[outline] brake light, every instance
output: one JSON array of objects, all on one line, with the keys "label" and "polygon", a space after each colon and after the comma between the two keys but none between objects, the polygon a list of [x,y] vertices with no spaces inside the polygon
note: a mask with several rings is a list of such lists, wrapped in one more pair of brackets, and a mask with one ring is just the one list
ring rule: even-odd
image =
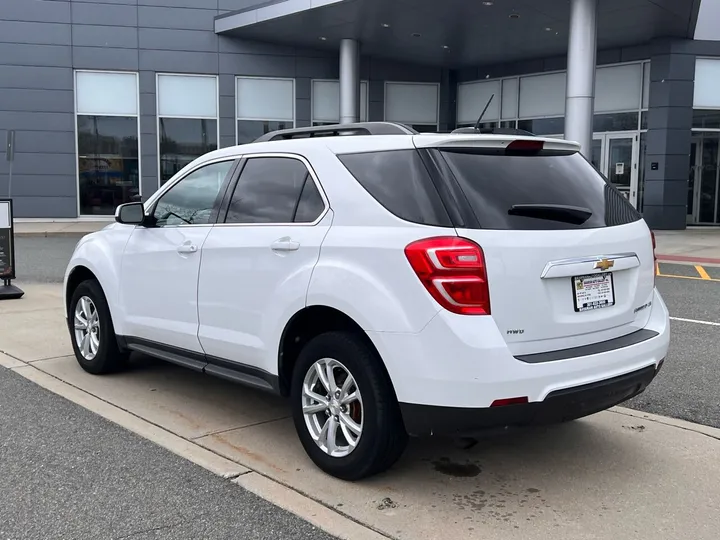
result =
[{"label": "brake light", "polygon": [[534,152],[543,150],[544,146],[544,141],[526,140],[515,140],[508,144],[506,148],[507,151]]},{"label": "brake light", "polygon": [[414,242],[405,247],[405,254],[411,266],[422,283],[433,298],[444,308],[454,313],[466,315],[490,315],[490,302],[488,282],[484,255],[480,246],[469,240],[457,237],[435,237]]}]

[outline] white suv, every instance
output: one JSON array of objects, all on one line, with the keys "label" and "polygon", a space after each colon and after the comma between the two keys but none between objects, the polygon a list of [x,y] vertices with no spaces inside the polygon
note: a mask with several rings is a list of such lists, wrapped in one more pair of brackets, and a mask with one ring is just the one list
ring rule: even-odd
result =
[{"label": "white suv", "polygon": [[353,480],[386,470],[401,456],[409,435],[470,436],[487,428],[567,421],[606,409],[642,392],[657,374],[669,348],[668,310],[655,287],[654,240],[645,222],[624,197],[579,154],[576,143],[518,135],[420,134],[396,124],[371,123],[273,132],[254,143],[215,151],[194,160],[145,202],[119,206],[114,224],[79,241],[64,278],[69,329],[78,363],[91,374],[120,369],[129,352],[137,351],[207,373],[289,397],[299,438],[314,463],[333,476]]}]

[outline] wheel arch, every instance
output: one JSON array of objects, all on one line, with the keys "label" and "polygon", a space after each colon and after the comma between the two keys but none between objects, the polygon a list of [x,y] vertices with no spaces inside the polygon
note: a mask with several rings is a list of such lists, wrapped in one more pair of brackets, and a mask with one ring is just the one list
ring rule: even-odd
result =
[{"label": "wheel arch", "polygon": [[304,308],[293,315],[288,322],[282,332],[278,352],[278,373],[280,393],[284,396],[288,396],[290,392],[290,384],[294,367],[302,348],[313,338],[324,333],[335,331],[343,331],[352,333],[360,337],[371,349],[377,356],[394,392],[394,387],[384,362],[377,348],[370,337],[354,319],[345,313],[335,308],[324,305],[312,305]]}]

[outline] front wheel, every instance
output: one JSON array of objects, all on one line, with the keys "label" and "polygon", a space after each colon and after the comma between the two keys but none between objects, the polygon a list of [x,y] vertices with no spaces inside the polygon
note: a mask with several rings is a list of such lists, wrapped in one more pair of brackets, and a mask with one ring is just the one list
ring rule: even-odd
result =
[{"label": "front wheel", "polygon": [[87,280],[78,285],[72,295],[68,313],[68,321],[74,353],[79,364],[85,371],[95,374],[102,374],[118,370],[124,363],[127,358],[127,353],[119,349],[107,301],[100,284],[94,280]]},{"label": "front wheel", "polygon": [[374,350],[355,334],[342,332],[331,332],[317,337],[310,341],[301,352],[293,373],[291,394],[294,423],[304,449],[316,465],[328,474],[346,480],[358,480],[386,470],[399,459],[407,443],[407,437],[392,386]]}]

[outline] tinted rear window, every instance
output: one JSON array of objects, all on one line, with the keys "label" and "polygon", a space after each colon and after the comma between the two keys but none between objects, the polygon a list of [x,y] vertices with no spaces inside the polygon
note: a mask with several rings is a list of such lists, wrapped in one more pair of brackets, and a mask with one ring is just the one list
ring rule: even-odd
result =
[{"label": "tinted rear window", "polygon": [[363,187],[382,205],[396,216],[407,221],[427,225],[451,227],[452,224],[426,168],[416,150],[395,150],[378,152],[338,155],[338,158]]},{"label": "tinted rear window", "polygon": [[[482,228],[508,230],[574,229],[596,228],[626,224],[641,219],[640,215],[625,198],[604,179],[580,154],[544,155],[491,155],[465,150],[444,150],[441,151],[464,193]],[[589,210],[592,214],[582,223],[563,219],[562,212],[558,220],[558,207],[577,207]],[[543,214],[542,209],[545,204],[549,210],[546,218],[526,215],[511,215],[523,214],[522,210],[534,209],[536,214]]]}]

